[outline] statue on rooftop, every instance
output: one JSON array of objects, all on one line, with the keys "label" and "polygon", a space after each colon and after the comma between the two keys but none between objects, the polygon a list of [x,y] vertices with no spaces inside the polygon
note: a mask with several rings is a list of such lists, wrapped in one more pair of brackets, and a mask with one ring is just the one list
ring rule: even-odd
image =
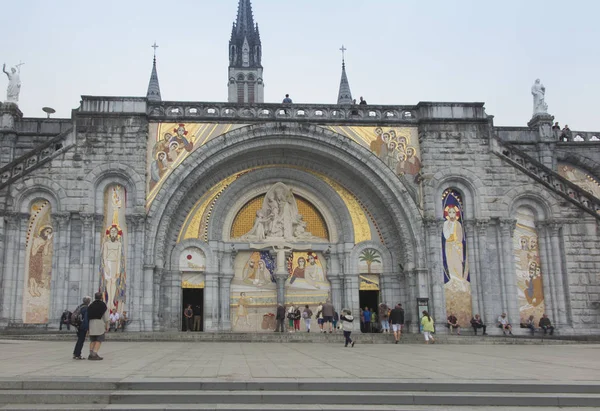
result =
[{"label": "statue on rooftop", "polygon": [[12,103],[17,104],[19,96],[21,84],[20,79],[20,64],[15,67],[12,67],[10,74],[6,69],[6,63],[3,66],[3,72],[7,75],[9,82],[7,89],[7,94],[6,103]]},{"label": "statue on rooftop", "polygon": [[545,98],[545,86],[541,83],[540,79],[537,79],[531,89],[531,92],[533,96],[533,116],[540,114],[547,114],[547,105],[544,100]]}]

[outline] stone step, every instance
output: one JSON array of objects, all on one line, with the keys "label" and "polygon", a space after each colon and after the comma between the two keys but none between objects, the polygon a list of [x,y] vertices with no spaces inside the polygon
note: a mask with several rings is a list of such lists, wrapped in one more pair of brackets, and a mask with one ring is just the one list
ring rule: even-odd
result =
[{"label": "stone step", "polygon": [[348,391],[343,393],[332,391],[197,391],[188,390],[136,391],[114,391],[100,390],[92,392],[47,390],[32,391],[28,390],[1,390],[0,395],[0,404],[101,404],[124,405],[167,404],[267,404],[282,405],[293,404],[368,405],[415,405],[438,406],[448,405],[461,406],[501,406],[596,407],[600,402],[600,394],[522,393],[468,392],[440,392],[408,391],[397,392],[389,391],[384,393],[376,391]]},{"label": "stone step", "polygon": [[455,382],[432,382],[425,380],[417,380],[409,382],[382,379],[378,380],[352,380],[334,381],[330,380],[310,381],[295,380],[289,381],[273,380],[249,381],[201,380],[187,378],[167,379],[151,379],[112,381],[101,379],[77,380],[73,378],[66,379],[38,380],[0,380],[0,390],[23,391],[60,391],[64,393],[71,393],[97,391],[151,391],[155,392],[168,391],[269,391],[273,392],[282,391],[290,392],[319,391],[347,392],[362,391],[395,392],[443,392],[458,393],[466,391],[473,392],[501,393],[572,394],[600,394],[600,383],[555,384],[549,383],[473,382],[469,381]]},{"label": "stone step", "polygon": [[[26,410],[37,411],[73,410],[90,411],[159,411],[163,410],[192,411],[276,411],[288,410],[293,411],[299,410],[316,411],[432,411],[431,405],[407,405],[399,407],[398,405],[354,405],[346,404],[342,405],[330,404],[268,404],[252,405],[220,403],[222,404],[141,404],[115,405],[109,404],[105,405],[91,404],[11,404],[4,406],[0,406],[1,411],[22,411]],[[523,409],[531,410],[532,406],[512,406],[508,407],[498,406],[444,406],[435,408],[436,411],[511,411]],[[535,411],[557,411],[557,407],[534,406]],[[582,411],[582,407],[560,407],[560,411]]]},{"label": "stone step", "polygon": [[[293,411],[299,410],[316,411],[432,411],[431,405],[407,405],[399,407],[398,405],[354,405],[346,404],[342,405],[330,404],[268,404],[252,405],[220,403],[222,404],[141,404],[115,405],[109,404],[105,405],[91,404],[11,404],[4,406],[0,406],[1,411],[22,411],[26,410],[37,411],[73,410],[90,411],[159,411],[163,410],[190,411],[276,411],[288,410]],[[508,407],[496,406],[444,406],[435,408],[436,411],[511,411],[523,409],[531,410],[532,406],[512,406]],[[534,406],[535,411],[556,411],[557,407]],[[582,407],[560,407],[560,411],[582,411]]]}]

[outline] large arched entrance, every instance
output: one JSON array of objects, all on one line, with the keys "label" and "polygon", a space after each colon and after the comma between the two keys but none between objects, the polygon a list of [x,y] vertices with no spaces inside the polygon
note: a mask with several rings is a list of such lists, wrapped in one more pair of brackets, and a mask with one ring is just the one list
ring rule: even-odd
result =
[{"label": "large arched entrance", "polygon": [[[358,311],[360,276],[363,267],[377,267],[382,299],[386,302],[415,300],[417,289],[427,290],[428,286],[409,281],[410,274],[426,268],[422,229],[422,218],[417,206],[398,177],[375,155],[346,137],[317,126],[269,123],[241,128],[217,137],[192,153],[168,176],[149,207],[150,224],[147,229],[145,275],[154,277],[154,329],[179,329],[181,324],[182,270],[180,263],[182,243],[193,241],[205,249],[203,326],[205,330],[227,330],[239,328],[240,321],[255,324],[247,330],[263,329],[262,317],[281,297],[277,275],[287,274],[283,289],[283,302],[296,304],[315,303],[330,297],[338,310],[345,307]],[[289,189],[293,196],[292,205],[305,224],[292,224],[280,242],[258,236],[252,230],[259,218],[267,218],[274,208],[269,203],[277,186]],[[321,275],[312,293],[293,292],[295,285],[311,282],[305,278],[292,281],[293,274],[298,268],[310,270],[315,260]],[[262,289],[260,295],[251,298],[245,286]],[[253,318],[243,318],[261,300],[261,309],[256,309]],[[281,249],[285,250],[285,267],[277,262]],[[267,283],[264,268],[272,276]],[[307,291],[310,284],[297,289]],[[311,234],[302,236],[302,230]]]}]

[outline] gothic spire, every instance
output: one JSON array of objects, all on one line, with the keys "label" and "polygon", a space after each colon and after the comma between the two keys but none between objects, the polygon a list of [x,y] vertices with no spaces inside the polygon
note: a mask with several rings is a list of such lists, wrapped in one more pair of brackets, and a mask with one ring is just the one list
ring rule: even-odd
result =
[{"label": "gothic spire", "polygon": [[256,68],[261,67],[261,44],[258,25],[254,23],[251,0],[239,0],[237,18],[233,25],[232,30],[231,38],[229,43],[230,67],[249,67]]},{"label": "gothic spire", "polygon": [[340,105],[349,105],[353,102],[349,84],[346,73],[345,65],[344,53],[346,49],[343,45],[340,49],[342,52],[342,72],[339,90],[337,104]]},{"label": "gothic spire", "polygon": [[153,66],[149,83],[146,97],[148,101],[161,101],[161,96],[158,78],[156,66],[156,50],[159,46],[155,42],[152,46],[154,50]]}]

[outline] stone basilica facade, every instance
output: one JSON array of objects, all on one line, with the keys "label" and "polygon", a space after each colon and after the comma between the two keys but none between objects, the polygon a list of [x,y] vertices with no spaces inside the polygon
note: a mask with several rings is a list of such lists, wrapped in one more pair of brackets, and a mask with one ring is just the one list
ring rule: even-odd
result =
[{"label": "stone basilica facade", "polygon": [[240,0],[231,36],[227,103],[162,101],[155,60],[146,97],[85,96],[68,119],[25,118],[18,107],[18,72],[13,72],[7,101],[0,106],[0,327],[56,328],[64,308],[73,310],[84,296],[100,290],[111,310],[128,314],[130,331],[186,330],[181,311],[190,303],[198,317],[197,330],[257,332],[273,330],[276,304],[310,306],[315,314],[320,303],[330,298],[337,310],[403,302],[410,331],[417,332],[420,312],[427,308],[440,324],[453,313],[464,327],[476,313],[490,325],[504,311],[513,325],[546,312],[562,334],[600,333],[600,133],[555,130],[543,99],[545,90],[539,81],[532,88],[535,113],[527,126],[497,128],[481,103],[421,103],[410,105],[354,105],[344,65],[337,104],[263,103],[262,44],[249,0]]}]

